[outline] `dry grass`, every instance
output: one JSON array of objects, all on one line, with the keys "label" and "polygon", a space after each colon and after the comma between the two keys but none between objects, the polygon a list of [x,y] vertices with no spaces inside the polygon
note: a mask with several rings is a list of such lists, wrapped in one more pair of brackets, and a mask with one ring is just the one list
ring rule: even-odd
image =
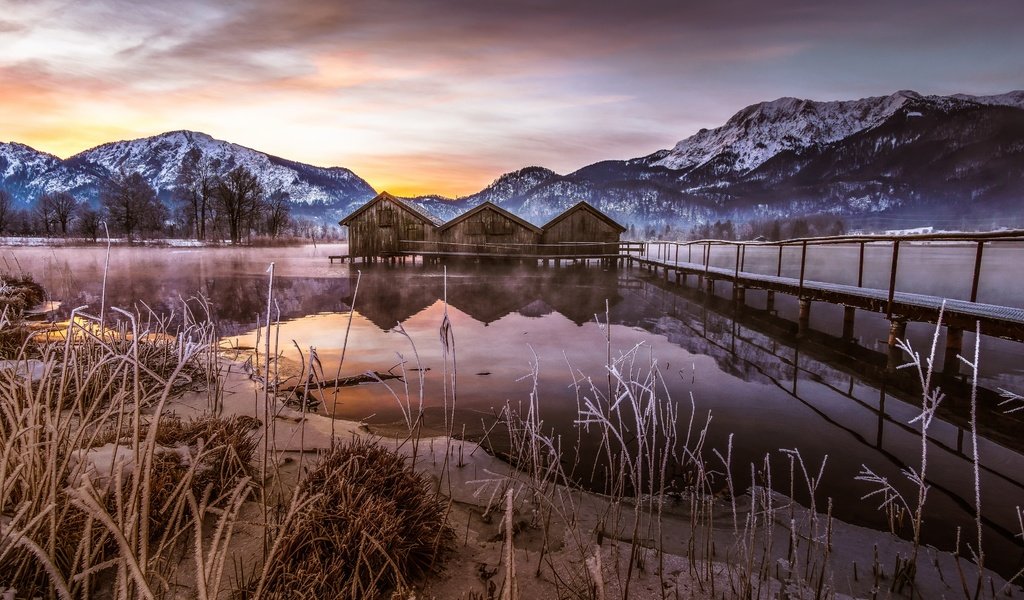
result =
[{"label": "dry grass", "polygon": [[439,567],[444,553],[452,544],[455,535],[446,523],[446,501],[431,491],[428,480],[411,469],[402,455],[368,440],[335,445],[300,482],[295,501],[300,508],[283,526],[265,569],[258,598],[292,598],[299,594],[311,598],[357,599],[386,597],[388,591],[406,588],[409,583]]},{"label": "dry grass", "polygon": [[0,359],[12,357],[16,355],[30,335],[30,331],[21,320],[25,311],[43,302],[46,296],[42,287],[32,279],[31,275],[18,275],[0,274],[0,326]]},{"label": "dry grass", "polygon": [[[242,478],[253,477],[258,441],[256,432],[262,425],[255,419],[243,416],[227,417],[205,415],[186,421],[174,416],[164,416],[156,430],[155,442],[158,452],[154,453],[149,486],[150,491],[149,530],[152,539],[178,524],[172,520],[188,515],[188,510],[180,513],[172,509],[175,502],[181,500],[181,482],[187,481],[192,494],[197,498],[203,497],[220,498],[230,492]],[[95,438],[90,447],[94,449],[109,444],[117,444],[126,448],[131,447],[132,431],[123,428],[119,435],[116,428],[109,427]],[[121,495],[127,495],[139,471],[132,470],[123,481]],[[116,496],[112,495],[107,497],[107,509],[114,512]],[[145,428],[138,442],[143,442],[149,430]]]},{"label": "dry grass", "polygon": [[[187,448],[190,455],[200,462],[191,478],[192,488],[198,498],[209,485],[211,495],[216,498],[229,491],[241,478],[253,476],[259,438],[254,434],[263,426],[257,419],[245,416],[223,417],[211,415],[204,415],[187,421],[175,416],[166,416],[162,418],[156,432],[155,441],[158,447],[170,449]],[[154,488],[173,488],[188,472],[190,465],[180,460],[181,454],[165,452],[157,455],[166,467],[154,476],[154,482],[164,482]],[[92,448],[114,443],[131,446],[131,431],[123,429],[119,435],[116,428],[111,427],[100,433],[92,443]]]},{"label": "dry grass", "polygon": [[20,313],[33,307],[43,302],[46,296],[45,291],[42,286],[35,282],[30,274],[13,275],[5,274],[0,274],[0,310],[7,308],[12,311]]},{"label": "dry grass", "polygon": [[211,325],[186,317],[181,325],[172,329],[167,321],[149,319],[140,332],[141,316],[113,309],[125,318],[98,328],[99,318],[73,313],[62,341],[25,342],[8,367],[0,370],[0,530],[0,589],[17,597],[88,598],[101,589],[109,598],[158,598],[170,593],[170,583],[194,528],[241,495],[240,486],[247,486],[254,445],[251,421],[208,417],[187,423],[165,414],[164,407],[174,393],[200,384],[216,386],[216,338]]}]

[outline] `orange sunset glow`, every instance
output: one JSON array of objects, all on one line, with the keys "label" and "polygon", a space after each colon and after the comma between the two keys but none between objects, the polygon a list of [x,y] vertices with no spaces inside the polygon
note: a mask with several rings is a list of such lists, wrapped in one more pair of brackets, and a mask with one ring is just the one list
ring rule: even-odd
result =
[{"label": "orange sunset glow", "polygon": [[[861,34],[870,10],[847,14],[841,3],[822,3],[812,11],[793,1],[767,7],[745,2],[742,11],[653,0],[629,6],[612,3],[329,2],[317,0],[286,4],[264,0],[223,3],[195,0],[174,3],[102,1],[83,3],[5,0],[0,23],[0,140],[20,142],[64,158],[103,143],[187,128],[299,162],[350,168],[376,188],[400,194],[465,195],[476,191],[506,171],[539,164],[564,173],[602,159],[637,157],[668,146],[704,127],[714,126],[748,103],[784,95],[821,98],[855,97],[909,87],[935,93],[1000,91],[1014,87],[1011,52],[988,53],[984,72],[969,60],[942,60],[942,56],[976,57],[987,49],[965,37],[936,35],[949,28],[985,27],[990,44],[1019,44],[1006,22],[959,10],[930,13],[919,0],[895,8],[879,2],[879,10],[901,12],[882,24],[870,23],[875,37],[867,42]],[[896,26],[903,20],[924,20],[931,25],[928,36]]]}]

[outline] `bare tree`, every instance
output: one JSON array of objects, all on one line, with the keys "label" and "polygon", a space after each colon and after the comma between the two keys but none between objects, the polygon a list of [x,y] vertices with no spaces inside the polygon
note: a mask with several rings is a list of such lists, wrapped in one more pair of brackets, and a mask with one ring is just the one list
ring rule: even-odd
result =
[{"label": "bare tree", "polygon": [[78,202],[70,193],[64,192],[57,192],[59,193],[47,194],[41,197],[40,201],[47,204],[51,222],[60,228],[61,235],[66,236],[68,232],[68,227],[78,208]]},{"label": "bare tree", "polygon": [[92,241],[96,241],[100,228],[100,215],[98,211],[88,206],[84,206],[80,213],[78,221],[78,228],[81,234],[86,237],[91,239]]},{"label": "bare tree", "polygon": [[268,197],[264,207],[266,230],[269,235],[273,238],[277,238],[287,225],[289,220],[290,208],[290,195],[286,192],[282,190],[277,190]]},{"label": "bare tree", "polygon": [[223,217],[227,223],[232,243],[238,244],[245,233],[245,226],[252,222],[254,215],[258,214],[262,198],[263,190],[257,178],[247,169],[243,166],[239,166],[227,173],[221,180],[218,186],[216,195],[218,207]]},{"label": "bare tree", "polygon": [[8,229],[13,233],[20,235],[31,235],[37,233],[37,229],[35,227],[33,210],[25,209],[16,209],[11,212],[9,219]]},{"label": "bare tree", "polygon": [[212,214],[212,203],[220,183],[215,164],[197,148],[192,148],[183,158],[175,192],[176,198],[184,204],[197,239],[206,239],[206,225]]},{"label": "bare tree", "polygon": [[55,225],[55,220],[53,210],[52,194],[48,193],[44,193],[37,198],[35,207],[33,211],[34,218],[38,225],[37,230],[42,233],[47,237],[51,235],[53,226]]},{"label": "bare tree", "polygon": [[134,234],[144,230],[152,230],[158,228],[163,218],[165,210],[157,199],[155,191],[142,175],[136,172],[129,174],[123,171],[106,181],[100,193],[100,200],[114,226],[130,239]]},{"label": "bare tree", "polygon": [[4,189],[0,189],[0,234],[9,226],[13,212],[13,201],[12,197],[8,191]]}]

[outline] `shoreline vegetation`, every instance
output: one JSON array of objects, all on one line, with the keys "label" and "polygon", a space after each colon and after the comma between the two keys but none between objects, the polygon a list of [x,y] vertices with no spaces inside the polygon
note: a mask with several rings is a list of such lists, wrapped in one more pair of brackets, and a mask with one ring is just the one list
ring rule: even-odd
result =
[{"label": "shoreline vegetation", "polygon": [[270,237],[258,237],[245,241],[234,243],[230,239],[216,240],[203,240],[184,238],[123,238],[115,237],[109,238],[69,237],[9,236],[0,236],[0,247],[101,247],[109,245],[124,246],[197,248],[244,248],[275,247],[346,243],[340,236],[310,237],[288,236]]},{"label": "shoreline vegetation", "polygon": [[[670,399],[655,361],[643,345],[615,354],[605,315],[604,373],[570,372],[578,426],[573,435],[557,435],[544,426],[537,391],[504,408],[491,434],[504,437],[505,461],[455,431],[458,390],[457,333],[445,314],[438,326],[444,366],[430,373],[419,368],[417,350],[409,335],[398,377],[360,383],[380,386],[382,402],[397,402],[403,421],[380,436],[359,423],[332,419],[310,410],[310,397],[345,393],[340,370],[325,373],[313,348],[302,349],[303,363],[284,378],[271,265],[268,300],[254,348],[243,351],[222,346],[203,298],[184,299],[174,315],[158,315],[105,306],[74,308],[67,323],[33,324],[24,319],[40,289],[27,279],[3,276],[1,332],[21,331],[18,343],[5,345],[0,370],[0,598],[455,598],[469,600],[540,598],[986,598],[1021,598],[1020,572],[1007,579],[985,569],[982,532],[963,531],[959,553],[942,552],[918,542],[923,528],[922,507],[927,501],[927,442],[922,441],[921,462],[906,470],[907,481],[889,481],[864,469],[865,502],[875,502],[890,518],[892,533],[865,529],[832,519],[832,502],[817,491],[828,463],[807,464],[797,449],[783,449],[754,464],[735,464],[731,447],[712,449],[704,444],[713,415],[698,408],[699,399]],[[902,346],[922,380],[921,414],[914,421],[925,439],[942,393],[931,382],[931,357]],[[424,428],[424,377],[440,377],[445,385],[441,430]],[[601,439],[599,457],[580,455],[583,435]],[[735,490],[735,474],[744,472],[759,484]],[[603,482],[601,491],[582,489],[580,479]],[[338,334],[349,353],[347,331]],[[977,354],[964,361],[976,368]]]}]

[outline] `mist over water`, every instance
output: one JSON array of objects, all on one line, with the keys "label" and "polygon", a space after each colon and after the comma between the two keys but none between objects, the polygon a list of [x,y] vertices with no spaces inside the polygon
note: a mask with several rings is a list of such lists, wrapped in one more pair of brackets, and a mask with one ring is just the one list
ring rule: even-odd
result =
[{"label": "mist over water", "polygon": [[[672,398],[681,405],[681,419],[689,419],[691,393],[699,424],[711,412],[710,446],[724,450],[729,434],[734,436],[733,471],[749,471],[749,463],[771,455],[778,489],[789,494],[788,461],[777,451],[795,447],[814,469],[828,456],[820,497],[833,496],[838,518],[881,528],[885,525],[872,500],[859,500],[871,488],[853,479],[863,465],[896,481],[901,467],[917,462],[920,443],[909,424],[919,402],[906,373],[887,375],[871,358],[889,329],[883,316],[857,312],[856,348],[838,348],[830,339],[842,330],[842,308],[814,304],[811,326],[824,335],[798,340],[780,319],[762,315],[763,294],[748,292],[749,310],[738,311],[728,301],[728,285],[713,300],[694,290],[668,287],[635,269],[542,268],[463,264],[441,268],[329,265],[326,256],[341,253],[337,246],[280,249],[113,249],[107,287],[107,305],[177,314],[192,295],[206,296],[227,345],[254,346],[256,321],[267,313],[267,265],[275,262],[274,302],[281,315],[281,353],[297,364],[314,346],[329,378],[336,372],[351,306],[355,307],[342,376],[406,369],[410,394],[417,403],[421,374],[428,418],[440,419],[444,367],[438,331],[446,310],[452,326],[457,377],[456,430],[479,436],[507,402],[516,407],[537,391],[545,427],[573,438],[578,396],[572,381],[590,376],[599,388],[606,377],[606,305],[614,356],[640,346],[637,357],[655,363]],[[1021,547],[1012,540],[1014,506],[1024,501],[1024,457],[1011,441],[1020,424],[990,410],[984,422],[981,444],[983,496],[991,561],[1004,573],[1021,561]],[[951,386],[945,403],[949,411],[933,424],[928,473],[933,486],[928,508],[930,542],[950,547],[957,526],[972,528],[970,465],[964,430],[953,423],[965,409],[962,387]],[[105,253],[103,248],[10,248],[0,250],[5,269],[31,272],[61,304],[61,315],[85,303],[98,310]],[[911,248],[901,248],[900,290],[963,297],[969,293],[974,247]],[[369,384],[325,394],[324,413],[386,425],[402,421],[397,402],[381,384]],[[978,300],[1019,306],[1023,250],[998,247],[987,249]],[[983,386],[1024,390],[1019,344],[982,338]],[[807,278],[856,284],[857,248],[815,249],[808,254]],[[889,249],[869,247],[865,285],[887,287]],[[745,270],[775,274],[777,250],[747,253]],[[934,327],[921,323],[907,329],[914,347],[926,353]],[[780,317],[796,320],[796,300],[779,294],[775,303]],[[734,257],[716,247],[711,264],[731,268]],[[401,381],[388,382],[401,398],[407,393]],[[964,348],[973,348],[973,338],[965,334]],[[363,270],[354,301],[357,268]],[[796,489],[797,498],[806,502],[806,490]]]}]

